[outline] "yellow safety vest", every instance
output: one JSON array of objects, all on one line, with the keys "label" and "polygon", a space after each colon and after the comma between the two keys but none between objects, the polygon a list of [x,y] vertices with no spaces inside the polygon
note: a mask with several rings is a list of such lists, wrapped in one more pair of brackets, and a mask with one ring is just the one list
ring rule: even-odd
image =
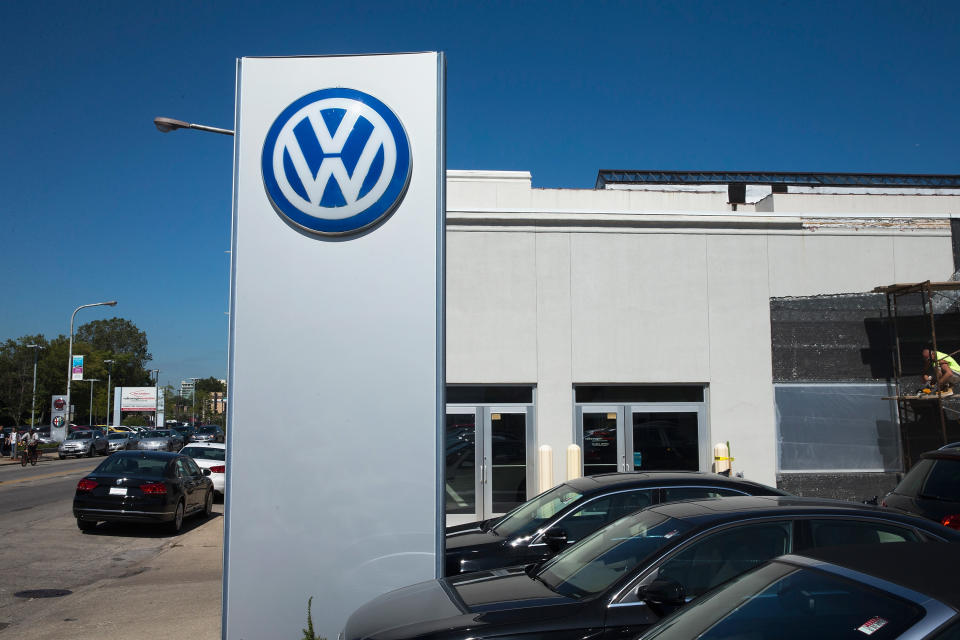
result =
[{"label": "yellow safety vest", "polygon": [[960,364],[957,363],[957,361],[947,354],[938,351],[934,351],[934,356],[933,361],[938,363],[943,362],[947,363],[950,369],[959,374],[960,374]]}]

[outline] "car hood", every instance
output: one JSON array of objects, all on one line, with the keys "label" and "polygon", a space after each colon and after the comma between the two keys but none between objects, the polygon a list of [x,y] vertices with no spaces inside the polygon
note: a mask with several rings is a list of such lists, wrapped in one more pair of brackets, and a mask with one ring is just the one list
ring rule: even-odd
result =
[{"label": "car hood", "polygon": [[480,547],[499,546],[503,544],[505,540],[501,537],[490,531],[482,531],[478,527],[473,529],[453,531],[448,530],[445,536],[445,547],[448,552]]},{"label": "car hood", "polygon": [[160,437],[158,438],[145,438],[140,440],[140,442],[145,443],[164,443],[168,442],[171,438],[167,437]]},{"label": "car hood", "polygon": [[[417,584],[387,593],[369,602],[353,613],[347,624],[345,640],[394,640],[459,630],[471,630],[470,635],[483,635],[482,627],[490,629],[520,623],[527,624],[540,620],[552,620],[572,614],[569,605],[582,606],[576,601],[559,595],[525,574],[520,567],[471,574],[450,579],[434,580]],[[558,611],[558,607],[567,605],[563,612]]]}]

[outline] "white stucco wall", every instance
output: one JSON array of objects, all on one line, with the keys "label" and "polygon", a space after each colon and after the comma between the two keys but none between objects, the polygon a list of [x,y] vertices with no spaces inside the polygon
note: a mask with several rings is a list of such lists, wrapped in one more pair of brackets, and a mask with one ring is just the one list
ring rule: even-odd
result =
[{"label": "white stucco wall", "polygon": [[[775,482],[776,450],[769,311],[770,297],[857,292],[896,282],[948,279],[953,265],[949,224],[950,195],[936,212],[923,205],[923,223],[904,220],[874,225],[848,219],[869,211],[874,195],[828,196],[809,213],[730,213],[725,193],[532,189],[528,173],[451,172],[448,181],[447,309],[447,381],[452,384],[532,383],[537,389],[536,446],[548,444],[554,449],[554,479],[563,480],[565,448],[574,441],[573,387],[582,383],[702,383],[709,387],[708,419],[710,444],[730,440],[736,460],[734,467],[750,478],[770,484]],[[849,211],[832,216],[828,211],[841,205]],[[812,203],[819,195],[797,195]]]}]

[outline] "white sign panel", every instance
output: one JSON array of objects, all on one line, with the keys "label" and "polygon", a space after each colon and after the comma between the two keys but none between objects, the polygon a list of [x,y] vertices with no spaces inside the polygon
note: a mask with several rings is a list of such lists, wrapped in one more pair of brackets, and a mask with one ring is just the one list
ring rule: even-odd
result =
[{"label": "white sign panel", "polygon": [[307,601],[312,595],[316,634],[334,640],[355,608],[381,593],[438,575],[443,525],[440,445],[443,408],[444,57],[437,53],[376,56],[273,58],[243,58],[238,73],[232,260],[223,634],[225,638],[299,637],[306,620]]},{"label": "white sign panel", "polygon": [[156,410],[157,406],[157,391],[156,387],[122,387],[120,396],[121,400],[120,411],[147,411],[152,412]]}]

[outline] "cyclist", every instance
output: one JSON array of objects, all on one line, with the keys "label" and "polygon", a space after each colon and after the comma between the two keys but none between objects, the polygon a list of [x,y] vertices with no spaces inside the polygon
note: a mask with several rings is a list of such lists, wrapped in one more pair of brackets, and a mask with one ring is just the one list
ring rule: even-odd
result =
[{"label": "cyclist", "polygon": [[31,428],[29,435],[27,437],[27,449],[28,457],[33,460],[37,460],[37,453],[39,442],[39,434],[35,428]]}]

